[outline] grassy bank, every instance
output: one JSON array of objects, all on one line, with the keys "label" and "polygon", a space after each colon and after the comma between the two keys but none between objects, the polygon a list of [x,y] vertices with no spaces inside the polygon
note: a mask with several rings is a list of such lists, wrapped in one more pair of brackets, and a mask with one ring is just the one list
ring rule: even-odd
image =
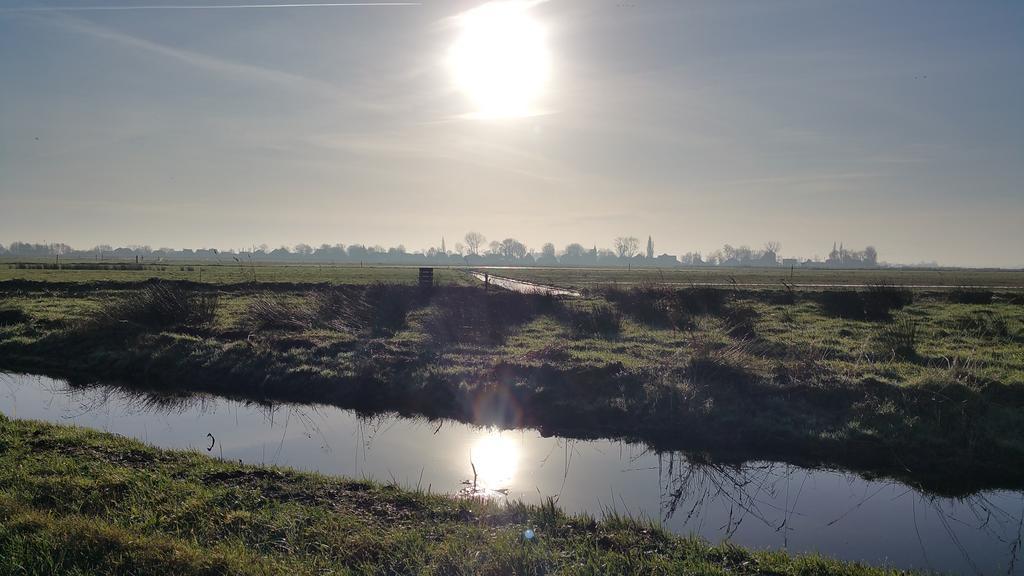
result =
[{"label": "grassy bank", "polygon": [[[565,515],[553,505],[506,504],[436,495],[363,481],[329,478],[282,469],[236,465],[194,453],[157,450],[121,437],[74,428],[8,419],[0,414],[0,573],[13,575],[130,574],[212,575],[217,574],[699,574],[890,574],[894,572],[810,556],[791,556],[777,552],[753,552],[729,545],[712,546],[700,540],[672,536],[650,523],[609,513],[602,518]],[[533,539],[524,540],[525,530],[533,530]]]},{"label": "grassy bank", "polygon": [[205,391],[256,398],[324,402],[369,411],[392,411],[506,426],[528,426],[571,437],[614,437],[643,440],[659,449],[690,450],[721,460],[776,459],[803,465],[833,465],[872,475],[888,475],[933,491],[956,494],[987,488],[1024,486],[1024,313],[1018,295],[966,290],[927,294],[882,285],[859,291],[724,290],[646,285],[628,289],[604,288],[571,300],[450,285],[426,292],[404,285],[271,286],[152,283],[136,286],[100,284],[86,285],[0,284],[0,369],[29,371],[84,382],[103,380],[150,388]]}]

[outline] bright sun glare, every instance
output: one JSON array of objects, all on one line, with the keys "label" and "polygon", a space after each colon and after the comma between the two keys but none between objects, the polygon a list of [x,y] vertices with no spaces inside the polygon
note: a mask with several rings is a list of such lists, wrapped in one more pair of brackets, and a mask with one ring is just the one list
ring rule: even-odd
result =
[{"label": "bright sun glare", "polygon": [[550,74],[550,56],[547,48],[545,28],[529,14],[533,2],[516,0],[489,3],[457,16],[459,34],[448,55],[448,62],[458,88],[472,100],[476,108],[475,116],[489,118],[507,118],[529,116],[537,113],[533,106],[542,93]]},{"label": "bright sun glare", "polygon": [[477,475],[477,483],[479,487],[492,490],[507,488],[514,478],[517,471],[519,458],[519,447],[513,439],[495,432],[479,438],[472,447],[470,457]]}]

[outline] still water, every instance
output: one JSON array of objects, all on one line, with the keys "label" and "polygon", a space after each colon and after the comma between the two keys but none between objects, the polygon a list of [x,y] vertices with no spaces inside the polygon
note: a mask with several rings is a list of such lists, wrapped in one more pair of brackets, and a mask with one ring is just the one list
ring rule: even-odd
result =
[{"label": "still water", "polygon": [[451,422],[416,420],[392,416],[364,417],[333,407],[283,404],[271,407],[203,395],[171,403],[109,387],[75,389],[60,381],[42,377],[0,374],[0,411],[8,416],[84,426],[132,437],[159,447],[196,450],[226,459],[280,465],[329,474],[367,478],[448,493],[460,492],[476,471],[477,488],[491,490],[494,497],[538,502],[551,495],[565,510],[599,513],[606,509],[655,519],[678,534],[697,534],[713,542],[727,540],[753,548],[783,548],[793,552],[814,552],[872,564],[970,574],[1024,574],[1020,559],[1024,492],[994,491],[956,499],[929,496],[892,480],[869,481],[847,472],[805,469],[780,463],[754,462],[737,467],[690,463],[680,454],[654,453],[642,445],[610,441],[583,441],[541,436],[534,430],[500,431]]}]

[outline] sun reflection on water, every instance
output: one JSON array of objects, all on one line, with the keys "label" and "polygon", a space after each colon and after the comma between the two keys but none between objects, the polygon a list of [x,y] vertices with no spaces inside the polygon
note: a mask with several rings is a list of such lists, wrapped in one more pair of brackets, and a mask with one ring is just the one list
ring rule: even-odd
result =
[{"label": "sun reflection on water", "polygon": [[487,490],[499,490],[507,488],[511,485],[517,472],[520,456],[520,447],[512,438],[495,431],[487,434],[476,439],[470,449],[470,459],[475,472],[477,488]]}]

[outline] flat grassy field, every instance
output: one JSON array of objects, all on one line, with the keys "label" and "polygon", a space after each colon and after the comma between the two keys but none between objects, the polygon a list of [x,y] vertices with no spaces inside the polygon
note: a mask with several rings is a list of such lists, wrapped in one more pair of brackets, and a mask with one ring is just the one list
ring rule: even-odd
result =
[{"label": "flat grassy field", "polygon": [[[74,265],[105,266],[94,262],[66,262],[62,269],[17,268],[18,263],[0,261],[0,281],[15,280],[87,284],[97,282],[139,282],[153,279],[209,283],[215,285],[250,283],[303,283],[364,284],[377,282],[415,284],[418,280],[418,266],[380,266],[296,264],[292,265],[274,264],[239,265],[186,262],[140,265],[141,269],[117,269],[119,265],[134,267],[133,263],[109,263],[110,269],[73,269]],[[435,283],[439,285],[463,285],[476,283],[463,269],[437,267],[435,271]],[[43,262],[20,262],[21,265],[39,265]]]},{"label": "flat grassy field", "polygon": [[748,288],[784,288],[787,284],[810,289],[881,284],[918,287],[938,287],[987,286],[996,289],[1024,290],[1024,271],[1012,270],[914,269],[876,269],[854,270],[763,268],[692,268],[668,269],[577,268],[492,268],[487,270],[497,275],[539,283],[579,289],[650,284],[672,285],[681,287],[707,284]]},{"label": "flat grassy field", "polygon": [[675,537],[650,522],[608,513],[602,518],[566,515],[553,504],[531,505],[458,498],[364,481],[326,477],[279,468],[242,466],[190,452],[163,451],[120,437],[81,429],[8,419],[0,414],[0,574],[59,576],[93,574],[174,575],[471,574],[475,575],[540,574],[678,574],[881,575],[899,572],[811,556],[790,556],[782,552],[750,551],[726,543],[715,547],[699,539]]},{"label": "flat grassy field", "polygon": [[680,288],[647,285],[589,290],[584,298],[561,298],[451,285],[425,292],[404,284],[274,285],[213,285],[186,283],[88,284],[0,282],[0,369],[28,371],[85,383],[103,379],[146,388],[197,390],[255,398],[323,402],[368,411],[391,411],[505,426],[527,426],[570,437],[610,437],[645,441],[656,448],[700,451],[722,460],[775,459],[805,465],[830,465],[873,475],[887,475],[938,492],[960,494],[984,488],[1024,486],[1024,302],[1017,293],[957,290],[941,292],[879,287],[862,290],[803,290]]},{"label": "flat grassy field", "polygon": [[[481,268],[499,276],[578,289],[651,284],[661,284],[681,287],[708,284],[749,288],[782,289],[788,284],[807,289],[882,284],[947,287],[988,286],[1002,290],[1024,290],[1024,271],[998,270],[918,269],[829,270],[823,269],[743,268],[625,269],[621,268]],[[209,283],[219,285],[246,283],[312,283],[363,284],[377,282],[416,284],[418,267],[346,264],[249,264],[194,262],[175,262],[139,265],[141,269],[118,269],[118,267],[134,267],[134,262],[67,261],[61,269],[16,268],[18,266],[54,266],[54,261],[17,261],[0,259],[0,281],[17,280],[82,283],[101,282],[131,282],[155,279]],[[439,285],[474,285],[479,283],[468,275],[468,268],[435,267],[435,282]],[[77,266],[102,267],[106,269],[73,269]]]}]

